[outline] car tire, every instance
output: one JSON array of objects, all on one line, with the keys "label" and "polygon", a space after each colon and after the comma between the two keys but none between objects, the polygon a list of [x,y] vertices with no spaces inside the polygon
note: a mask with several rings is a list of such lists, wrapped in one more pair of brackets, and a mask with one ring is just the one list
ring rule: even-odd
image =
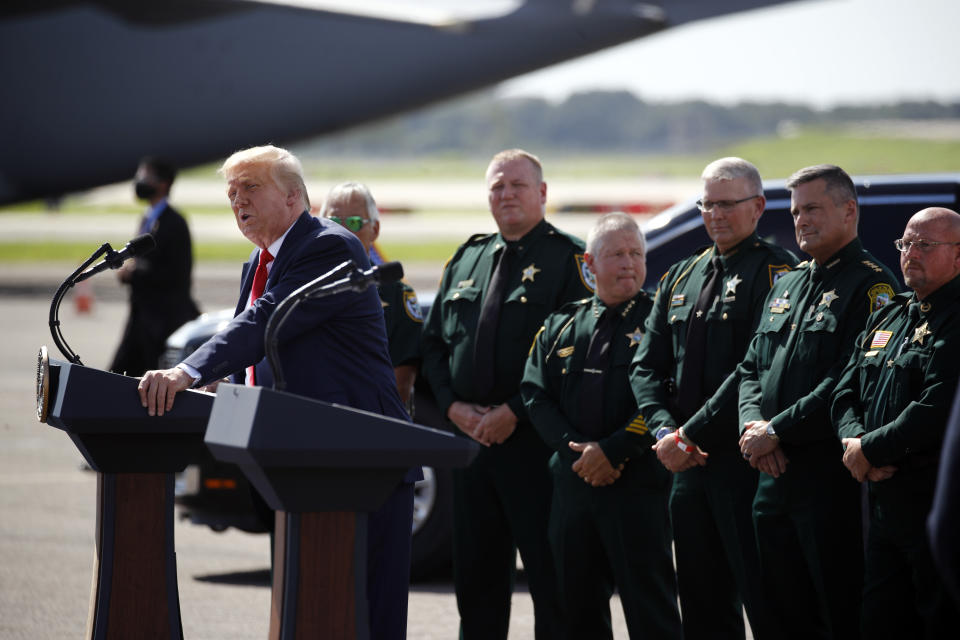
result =
[{"label": "car tire", "polygon": [[414,532],[412,540],[411,561],[411,581],[422,581],[433,578],[450,576],[452,564],[452,547],[453,487],[452,473],[450,469],[436,469],[424,466],[424,480],[416,483],[414,501]]}]

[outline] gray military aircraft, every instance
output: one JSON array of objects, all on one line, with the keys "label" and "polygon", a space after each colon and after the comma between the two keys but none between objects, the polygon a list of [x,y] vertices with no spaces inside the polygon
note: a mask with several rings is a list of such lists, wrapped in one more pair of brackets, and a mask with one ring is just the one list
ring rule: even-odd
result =
[{"label": "gray military aircraft", "polygon": [[498,15],[418,22],[321,9],[310,6],[239,0],[4,0],[0,16],[0,203],[59,195],[127,179],[144,153],[164,155],[182,167],[212,161],[242,147],[268,142],[282,143],[338,130],[496,83],[501,80],[691,21],[783,2],[787,0],[659,0],[533,0],[514,2]]}]

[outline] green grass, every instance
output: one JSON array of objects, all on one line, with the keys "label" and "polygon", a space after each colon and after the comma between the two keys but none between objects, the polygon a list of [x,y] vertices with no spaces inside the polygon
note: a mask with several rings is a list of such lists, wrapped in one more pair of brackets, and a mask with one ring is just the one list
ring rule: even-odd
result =
[{"label": "green grass", "polygon": [[863,175],[939,172],[960,172],[960,141],[952,140],[945,141],[849,136],[827,130],[806,132],[794,138],[766,138],[747,141],[724,149],[724,155],[735,155],[748,159],[756,165],[765,178],[786,178],[799,168],[820,163],[837,164],[849,173]]},{"label": "green grass", "polygon": [[[546,151],[541,154],[547,179],[626,179],[652,176],[696,179],[708,161],[726,155],[742,156],[756,164],[765,178],[785,178],[801,167],[826,162],[840,165],[853,174],[960,172],[960,140],[936,140],[857,136],[838,130],[810,129],[788,138],[769,137],[745,141],[712,151],[692,154],[576,154]],[[306,158],[304,164],[309,180],[335,181],[363,176],[365,181],[374,182],[379,179],[443,180],[481,179],[488,158],[471,158],[459,153],[425,157],[376,159],[342,158],[335,161]],[[94,249],[89,242],[4,242],[0,238],[0,262],[54,261],[78,263]],[[393,260],[446,260],[457,246],[450,241],[419,244],[388,242],[382,248]],[[134,219],[143,211],[138,204],[92,205],[77,197],[68,197],[63,201],[59,215],[114,214]],[[232,261],[246,259],[250,245],[238,236],[237,242],[203,243],[195,245],[196,261]],[[224,204],[206,205],[181,202],[188,218],[213,215],[230,216],[229,208]],[[0,207],[0,216],[7,211],[44,213],[44,203],[38,201]],[[184,171],[185,176],[217,180],[215,164]],[[430,210],[430,214],[449,215],[449,211]],[[115,239],[120,247],[125,237]]]},{"label": "green grass", "polygon": [[[68,242],[28,241],[8,243],[0,242],[0,263],[18,263],[41,262],[79,264],[98,247],[88,242]],[[392,242],[379,245],[389,260],[412,261],[444,261],[451,256],[458,245],[459,241],[432,241],[432,242],[412,244]],[[239,262],[247,259],[253,246],[242,238],[236,242],[204,242],[194,244],[194,259],[199,262]],[[116,250],[121,247],[122,242],[111,243]]]},{"label": "green grass", "polygon": [[[80,264],[98,247],[95,243],[81,242],[25,241],[27,242],[0,242],[0,263],[54,262]],[[206,242],[194,246],[194,258],[198,261],[242,261],[248,257],[252,247],[248,242],[241,240],[236,242],[216,243]],[[123,247],[124,240],[110,243],[117,250]]]}]

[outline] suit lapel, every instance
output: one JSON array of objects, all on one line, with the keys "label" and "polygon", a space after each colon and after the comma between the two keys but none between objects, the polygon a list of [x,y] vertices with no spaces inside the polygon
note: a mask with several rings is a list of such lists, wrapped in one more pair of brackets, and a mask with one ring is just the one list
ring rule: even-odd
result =
[{"label": "suit lapel", "polygon": [[[285,238],[271,268],[265,285],[264,292],[269,291],[295,252],[294,248],[300,243],[302,237],[310,231],[311,222],[315,220],[306,210],[299,217]],[[252,282],[259,259],[260,249],[255,249],[248,260],[243,266],[241,295],[235,312],[237,316],[244,311],[252,289]]]}]

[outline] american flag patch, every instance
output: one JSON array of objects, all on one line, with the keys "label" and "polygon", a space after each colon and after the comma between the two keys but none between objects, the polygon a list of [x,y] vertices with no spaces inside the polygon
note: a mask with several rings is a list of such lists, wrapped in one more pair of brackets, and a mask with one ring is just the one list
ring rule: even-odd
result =
[{"label": "american flag patch", "polygon": [[881,349],[885,347],[892,335],[892,331],[887,331],[878,330],[874,334],[870,347],[872,349]]}]

